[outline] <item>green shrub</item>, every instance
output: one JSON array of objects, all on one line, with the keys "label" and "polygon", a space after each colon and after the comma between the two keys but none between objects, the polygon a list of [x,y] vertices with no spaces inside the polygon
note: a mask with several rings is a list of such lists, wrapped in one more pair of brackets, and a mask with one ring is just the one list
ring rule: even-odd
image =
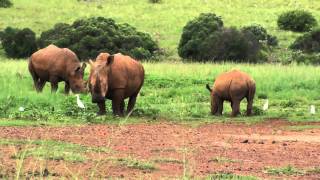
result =
[{"label": "green shrub", "polygon": [[26,28],[22,29],[22,30],[10,27],[7,27],[5,30],[0,33],[0,36],[1,42],[7,56],[11,58],[23,58],[28,57],[34,52],[37,50],[36,37],[34,32],[28,28]]},{"label": "green shrub", "polygon": [[205,40],[208,36],[208,35],[212,34],[216,31],[220,30],[223,26],[223,23],[222,18],[212,13],[203,14],[205,13],[203,13],[198,17],[188,22],[184,28],[183,27],[183,31],[178,48],[178,52],[180,57],[185,58],[200,60],[202,59],[203,53],[202,49],[200,49],[200,46],[204,39]]},{"label": "green shrub", "polygon": [[260,25],[251,25],[249,26],[243,27],[242,30],[243,31],[247,32],[248,31],[252,33],[256,37],[259,42],[265,42],[267,45],[272,46],[276,46],[278,45],[278,41],[276,36],[271,36],[273,35],[268,34],[266,29]]},{"label": "green shrub", "polygon": [[66,47],[72,50],[82,59],[94,58],[101,52],[107,52],[111,54],[120,52],[124,54],[129,55],[135,58],[144,59],[148,59],[156,55],[159,48],[156,42],[151,37],[149,34],[140,32],[133,27],[127,24],[116,24],[113,19],[100,17],[95,17],[93,18],[78,20],[71,25],[60,23],[56,24],[54,28],[42,33],[38,41],[39,47],[44,47],[50,44],[54,44],[60,47]]},{"label": "green shrub", "polygon": [[210,14],[203,14],[187,23],[187,24],[183,29],[183,34],[182,34],[178,49],[178,52],[181,58],[188,59],[199,61],[213,61],[213,62],[222,60],[226,61],[228,60],[245,62],[257,62],[259,58],[260,54],[260,49],[261,47],[257,39],[253,33],[249,31],[240,31],[234,28],[225,28],[224,29],[222,19],[214,14],[208,13]]},{"label": "green shrub", "polygon": [[278,17],[278,19],[277,23],[279,28],[285,30],[290,30],[296,32],[305,32],[310,30],[317,25],[317,22],[313,15],[309,12],[301,10],[292,10],[294,11],[289,11],[282,14]]},{"label": "green shrub", "polygon": [[163,1],[161,0],[149,0],[150,3],[161,3]]},{"label": "green shrub", "polygon": [[11,1],[9,0],[0,0],[0,8],[8,8],[12,6],[13,5]]},{"label": "green shrub", "polygon": [[310,32],[305,33],[305,34],[299,37],[290,45],[290,49],[296,50],[300,50],[304,52],[305,53],[319,53],[320,51],[320,28],[316,28],[318,29],[315,29]]},{"label": "green shrub", "polygon": [[238,30],[234,28],[224,28],[223,30],[217,31],[206,38],[200,46],[200,48],[202,51],[202,59],[217,61],[228,60],[236,61],[241,62],[257,62],[260,51],[260,44],[252,33],[248,32],[243,32]]},{"label": "green shrub", "polygon": [[320,53],[315,53],[307,54],[303,53],[300,51],[296,52],[294,52],[292,56],[293,56],[293,60],[299,64],[314,65],[320,65]]}]

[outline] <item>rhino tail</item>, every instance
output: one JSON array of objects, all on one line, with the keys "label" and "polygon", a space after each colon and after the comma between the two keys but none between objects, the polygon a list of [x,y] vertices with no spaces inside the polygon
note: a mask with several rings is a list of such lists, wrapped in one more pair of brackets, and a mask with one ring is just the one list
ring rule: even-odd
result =
[{"label": "rhino tail", "polygon": [[206,84],[206,88],[211,92],[212,92],[212,87],[211,89],[209,84]]},{"label": "rhino tail", "polygon": [[247,82],[248,88],[248,92],[249,90],[248,94],[248,98],[249,100],[253,100],[254,98],[255,93],[256,89],[256,87],[255,82],[251,81],[249,81]]}]

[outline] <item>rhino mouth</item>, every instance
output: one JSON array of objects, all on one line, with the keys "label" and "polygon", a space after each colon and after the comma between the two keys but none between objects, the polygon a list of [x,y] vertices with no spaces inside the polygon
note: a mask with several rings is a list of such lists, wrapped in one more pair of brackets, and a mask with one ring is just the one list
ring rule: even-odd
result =
[{"label": "rhino mouth", "polygon": [[92,103],[100,103],[105,101],[105,98],[103,96],[96,94],[92,94]]}]

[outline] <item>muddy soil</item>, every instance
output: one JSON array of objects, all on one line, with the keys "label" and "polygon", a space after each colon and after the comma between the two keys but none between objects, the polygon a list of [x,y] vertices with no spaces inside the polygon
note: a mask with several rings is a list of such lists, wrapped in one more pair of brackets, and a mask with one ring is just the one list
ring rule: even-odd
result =
[{"label": "muddy soil", "polygon": [[[83,155],[88,158],[83,162],[71,162],[63,160],[45,160],[34,157],[28,157],[23,161],[21,172],[24,176],[42,176],[43,172],[54,178],[64,177],[68,178],[77,177],[86,179],[90,177],[99,178],[151,179],[177,179],[187,176],[191,178],[204,178],[216,173],[231,173],[239,175],[250,175],[265,179],[320,179],[320,172],[306,172],[302,174],[290,175],[276,175],[266,173],[266,167],[286,167],[290,165],[303,170],[320,167],[320,129],[309,129],[301,131],[288,130],[290,126],[307,124],[295,124],[278,120],[269,120],[262,123],[251,125],[231,123],[220,123],[208,124],[195,127],[167,122],[136,124],[119,126],[115,125],[96,125],[69,127],[0,127],[0,139],[55,140],[78,144],[90,147],[100,147],[109,148],[111,152],[88,152]],[[17,174],[18,160],[13,158],[16,153],[24,149],[26,145],[0,145],[0,177],[12,177]],[[153,168],[138,168],[134,162],[132,166],[125,163],[133,159],[142,163],[151,163]],[[320,125],[315,122],[308,125]]]}]

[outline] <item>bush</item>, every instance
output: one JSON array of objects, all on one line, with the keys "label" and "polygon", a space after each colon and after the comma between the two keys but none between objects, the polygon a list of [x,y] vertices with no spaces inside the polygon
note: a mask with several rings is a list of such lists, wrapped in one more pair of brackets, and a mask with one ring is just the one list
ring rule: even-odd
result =
[{"label": "bush", "polygon": [[221,18],[211,13],[203,14],[187,23],[187,24],[183,29],[183,33],[181,37],[178,49],[179,56],[185,59],[189,59],[199,61],[212,61],[227,60],[253,62],[258,62],[261,54],[260,51],[261,47],[257,39],[254,34],[250,31],[240,31],[234,28],[224,28]]},{"label": "bush", "polygon": [[292,56],[293,60],[299,64],[314,65],[320,65],[320,53],[305,54],[300,51],[296,52],[294,52]]},{"label": "bush", "polygon": [[161,3],[161,0],[149,0],[150,3]]},{"label": "bush", "polygon": [[220,30],[223,26],[223,22],[220,17],[212,13],[209,13],[205,14],[200,14],[200,16],[188,22],[184,28],[183,27],[183,31],[178,48],[178,53],[180,57],[185,58],[200,60],[201,60],[204,52],[203,51],[200,47],[203,42],[208,36],[208,35],[212,34],[216,31]]},{"label": "bush", "polygon": [[8,8],[12,6],[13,5],[11,1],[9,0],[0,0],[0,8]]},{"label": "bush", "polygon": [[38,41],[39,47],[44,47],[50,44],[54,44],[60,47],[67,47],[74,51],[79,57],[81,59],[95,58],[100,52],[116,53],[120,52],[131,56],[135,58],[146,59],[153,57],[159,49],[157,43],[153,40],[149,34],[143,33],[138,31],[133,27],[127,24],[116,24],[114,20],[112,19],[100,17],[95,17],[93,18],[78,20],[71,25],[60,23],[56,24],[54,28],[42,33]]},{"label": "bush", "polygon": [[223,30],[217,31],[206,38],[200,46],[200,48],[202,51],[202,59],[207,60],[221,61],[222,60],[229,60],[241,62],[258,62],[258,58],[260,54],[260,44],[252,33],[240,31],[234,28],[224,28]]},{"label": "bush", "polygon": [[34,52],[37,50],[36,39],[35,33],[31,30],[29,28],[25,28],[21,30],[15,28],[7,27],[4,31],[0,33],[0,37],[2,45],[5,51],[7,56],[13,58],[23,58],[28,57]]},{"label": "bush", "polygon": [[250,25],[252,26],[247,26],[242,28],[242,31],[248,32],[248,31],[252,33],[256,37],[259,42],[265,42],[267,45],[272,46],[276,46],[278,45],[278,41],[276,36],[273,36],[267,33],[267,30],[263,27],[259,25]]},{"label": "bush", "polygon": [[315,53],[320,52],[320,28],[316,28],[318,29],[315,29],[310,32],[305,33],[305,34],[299,37],[291,44],[289,48],[295,50],[300,50],[304,52],[305,53]]},{"label": "bush", "polygon": [[289,11],[282,14],[278,17],[278,19],[277,23],[279,28],[285,30],[290,30],[296,32],[303,32],[310,31],[313,27],[317,25],[317,22],[313,15],[309,12],[301,10],[292,10],[294,11]]}]

